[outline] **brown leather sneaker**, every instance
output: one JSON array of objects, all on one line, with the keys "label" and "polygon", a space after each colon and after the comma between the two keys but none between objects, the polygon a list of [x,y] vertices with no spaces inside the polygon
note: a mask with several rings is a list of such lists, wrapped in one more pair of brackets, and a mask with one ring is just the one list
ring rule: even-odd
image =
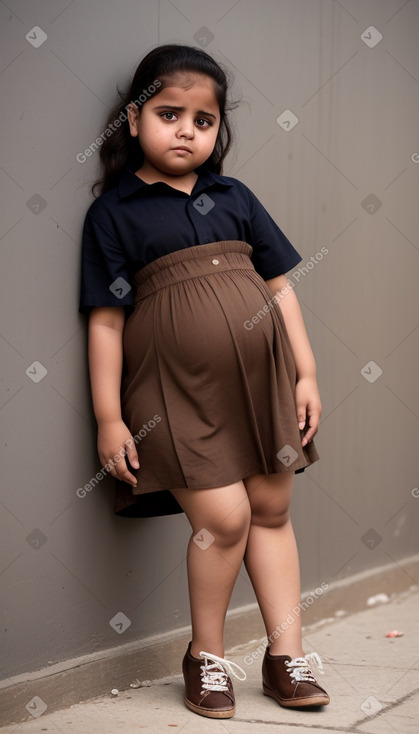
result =
[{"label": "brown leather sneaker", "polygon": [[[231,718],[235,713],[235,700],[232,683],[227,671],[228,671],[241,680],[245,680],[246,674],[237,664],[206,652],[199,652],[203,659],[197,659],[190,654],[191,642],[190,642],[182,664],[185,686],[184,702],[188,709],[200,715],[212,718]],[[241,677],[235,672],[234,668],[238,669],[242,675]]]},{"label": "brown leather sneaker", "polygon": [[330,699],[327,693],[317,682],[310,667],[309,659],[313,659],[317,664],[319,672],[323,672],[320,658],[315,652],[303,657],[291,658],[285,655],[271,655],[268,647],[265,654],[262,666],[263,688],[263,694],[272,697],[283,707],[300,708],[328,705]]}]

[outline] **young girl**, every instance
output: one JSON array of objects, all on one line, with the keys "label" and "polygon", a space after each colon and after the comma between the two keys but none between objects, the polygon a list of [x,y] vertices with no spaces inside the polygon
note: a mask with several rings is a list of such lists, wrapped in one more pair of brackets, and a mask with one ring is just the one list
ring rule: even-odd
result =
[{"label": "young girl", "polygon": [[230,718],[236,711],[230,674],[247,677],[224,658],[223,631],[227,608],[243,558],[264,620],[268,642],[262,668],[263,692],[285,707],[321,706],[330,702],[327,693],[318,685],[303,651],[299,616],[292,624],[283,624],[300,601],[299,559],[289,512],[293,475],[319,459],[313,442],[321,412],[314,360],[295,294],[284,275],[302,259],[251,191],[239,181],[219,174],[232,140],[226,106],[227,79],[221,67],[204,51],[179,44],[156,47],[139,65],[127,94],[111,113],[101,155],[103,170],[99,196],[89,208],[84,225],[81,311],[89,314],[89,362],[93,404],[98,426],[98,458],[116,480],[116,514],[135,517],[185,513],[193,529],[187,556],[192,636],[183,661],[186,707],[209,718]]}]

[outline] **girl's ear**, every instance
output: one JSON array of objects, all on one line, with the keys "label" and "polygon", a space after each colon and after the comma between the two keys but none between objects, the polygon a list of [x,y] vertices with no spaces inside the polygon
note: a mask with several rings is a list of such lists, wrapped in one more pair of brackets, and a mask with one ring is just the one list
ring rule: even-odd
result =
[{"label": "girl's ear", "polygon": [[129,103],[126,108],[130,132],[131,136],[136,137],[138,136],[138,129],[139,111],[134,103]]}]

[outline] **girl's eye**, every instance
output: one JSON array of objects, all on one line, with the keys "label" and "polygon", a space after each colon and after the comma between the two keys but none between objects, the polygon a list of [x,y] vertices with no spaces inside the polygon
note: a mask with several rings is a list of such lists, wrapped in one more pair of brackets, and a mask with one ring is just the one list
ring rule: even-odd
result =
[{"label": "girl's eye", "polygon": [[176,119],[175,113],[173,112],[166,112],[162,114],[162,116],[163,118],[169,121]]},{"label": "girl's eye", "polygon": [[211,123],[207,120],[203,118],[200,118],[196,120],[196,124],[200,127],[212,126],[211,125]]}]

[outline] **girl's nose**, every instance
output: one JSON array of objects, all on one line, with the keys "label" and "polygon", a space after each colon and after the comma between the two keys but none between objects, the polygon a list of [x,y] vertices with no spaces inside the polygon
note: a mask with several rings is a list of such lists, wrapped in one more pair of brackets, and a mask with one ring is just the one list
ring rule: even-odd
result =
[{"label": "girl's nose", "polygon": [[189,139],[192,139],[194,135],[194,127],[193,122],[185,119],[181,119],[179,122],[177,133],[177,137],[185,137]]}]

